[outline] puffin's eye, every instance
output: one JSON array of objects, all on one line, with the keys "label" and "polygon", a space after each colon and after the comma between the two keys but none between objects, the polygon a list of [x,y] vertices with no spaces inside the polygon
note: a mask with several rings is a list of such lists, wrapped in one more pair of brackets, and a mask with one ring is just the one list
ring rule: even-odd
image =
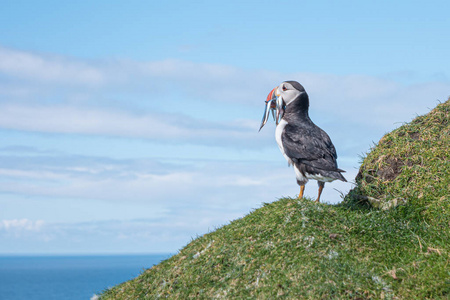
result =
[{"label": "puffin's eye", "polygon": [[283,85],[282,90],[285,91],[287,90],[286,86]]}]

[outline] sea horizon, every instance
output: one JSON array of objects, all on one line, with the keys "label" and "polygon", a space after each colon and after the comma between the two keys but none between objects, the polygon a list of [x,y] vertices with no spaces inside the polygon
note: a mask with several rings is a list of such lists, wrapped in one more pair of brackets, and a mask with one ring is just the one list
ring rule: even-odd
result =
[{"label": "sea horizon", "polygon": [[69,300],[84,299],[90,299],[109,288],[138,276],[145,270],[172,256],[171,253],[133,254],[35,254],[0,254],[0,299],[8,300],[34,299],[38,300],[65,299]]},{"label": "sea horizon", "polygon": [[83,257],[90,256],[94,257],[99,256],[97,257],[108,256],[142,256],[165,255],[173,255],[175,254],[160,252],[162,253],[0,253],[0,258],[3,257],[5,258],[10,257],[65,257],[63,256],[70,257]]}]

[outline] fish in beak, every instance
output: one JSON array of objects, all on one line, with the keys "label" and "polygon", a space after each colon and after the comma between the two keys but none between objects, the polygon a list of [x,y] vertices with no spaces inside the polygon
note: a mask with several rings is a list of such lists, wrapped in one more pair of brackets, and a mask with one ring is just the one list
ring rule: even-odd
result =
[{"label": "fish in beak", "polygon": [[[284,114],[284,101],[283,101],[281,96],[277,93],[279,87],[275,87],[269,94],[265,102],[266,103],[264,112],[261,124],[259,131],[260,131],[267,122],[269,117],[270,112],[271,112],[273,117],[276,122],[277,126]],[[275,110],[276,112],[276,117],[275,114]]]},{"label": "fish in beak", "polygon": [[275,119],[274,115],[274,111],[276,108],[276,99],[277,101],[276,93],[276,89],[278,88],[274,88],[269,94],[265,102],[265,108],[261,124],[259,131],[260,131],[267,122],[269,117],[270,112],[272,112],[272,115]]},{"label": "fish in beak", "polygon": [[277,126],[278,124],[281,120],[284,115],[285,109],[285,103],[281,95],[278,95],[276,99],[276,122]]}]

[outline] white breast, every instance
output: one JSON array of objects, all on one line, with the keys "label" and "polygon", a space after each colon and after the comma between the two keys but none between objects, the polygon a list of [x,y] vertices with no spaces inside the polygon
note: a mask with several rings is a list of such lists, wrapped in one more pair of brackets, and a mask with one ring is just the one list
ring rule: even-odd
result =
[{"label": "white breast", "polygon": [[275,135],[276,141],[279,147],[281,152],[285,158],[288,162],[289,165],[292,165],[293,163],[291,159],[285,154],[284,148],[282,142],[282,135],[284,131],[285,126],[289,123],[283,119],[282,119],[276,128]]}]

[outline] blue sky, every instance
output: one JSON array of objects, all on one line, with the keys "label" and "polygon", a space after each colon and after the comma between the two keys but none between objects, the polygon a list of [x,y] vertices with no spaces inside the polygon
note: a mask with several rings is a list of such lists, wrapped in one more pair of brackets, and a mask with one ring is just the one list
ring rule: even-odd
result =
[{"label": "blue sky", "polygon": [[[165,3],[153,1],[106,1],[65,3],[60,1],[7,1],[0,12],[0,205],[0,254],[135,253],[175,252],[196,236],[203,234],[282,196],[296,196],[298,189],[293,170],[288,167],[274,140],[274,123],[258,132],[265,99],[270,90],[284,80],[296,80],[303,84],[310,96],[310,114],[314,122],[329,133],[337,149],[339,166],[347,171],[346,178],[353,182],[361,156],[385,133],[433,107],[450,96],[448,20],[446,1],[390,1],[278,1],[173,1]],[[322,199],[330,204],[340,201],[340,194],[351,189],[351,183],[335,182],[326,186]],[[306,196],[316,197],[317,185],[312,181],[306,188]]]}]

